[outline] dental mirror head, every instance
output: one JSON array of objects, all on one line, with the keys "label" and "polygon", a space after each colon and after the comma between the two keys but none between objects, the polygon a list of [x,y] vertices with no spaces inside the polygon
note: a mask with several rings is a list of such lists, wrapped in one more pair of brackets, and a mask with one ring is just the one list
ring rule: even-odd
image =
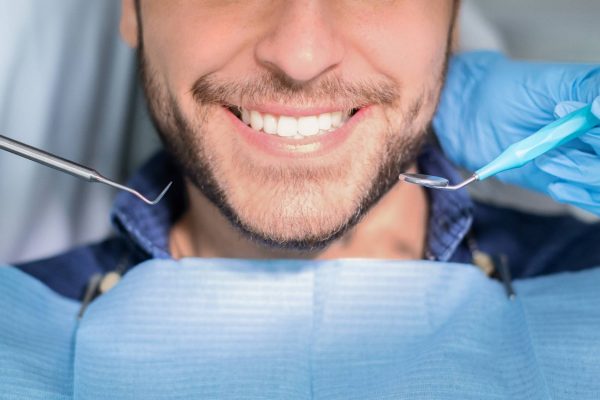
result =
[{"label": "dental mirror head", "polygon": [[407,173],[399,175],[399,179],[404,181],[410,183],[433,189],[450,190],[457,190],[462,188],[473,182],[478,179],[477,174],[473,175],[469,178],[461,183],[457,185],[450,185],[448,179],[441,177],[430,175]]},{"label": "dental mirror head", "polygon": [[417,174],[413,174],[407,173],[405,174],[401,174],[400,177],[403,180],[407,182],[431,188],[441,188],[449,186],[449,181],[444,178],[431,175]]}]

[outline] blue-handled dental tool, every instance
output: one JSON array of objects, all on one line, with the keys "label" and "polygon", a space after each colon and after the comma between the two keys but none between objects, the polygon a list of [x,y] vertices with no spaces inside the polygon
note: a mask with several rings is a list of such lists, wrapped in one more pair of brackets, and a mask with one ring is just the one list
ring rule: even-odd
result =
[{"label": "blue-handled dental tool", "polygon": [[494,160],[478,170],[467,179],[457,185],[450,185],[446,178],[420,174],[401,174],[399,178],[407,182],[435,189],[452,190],[460,189],[475,181],[480,181],[505,171],[521,167],[530,161],[553,149],[558,147],[600,125],[600,120],[592,112],[592,106],[590,105],[573,112],[555,121],[533,134],[522,140],[511,145]]}]

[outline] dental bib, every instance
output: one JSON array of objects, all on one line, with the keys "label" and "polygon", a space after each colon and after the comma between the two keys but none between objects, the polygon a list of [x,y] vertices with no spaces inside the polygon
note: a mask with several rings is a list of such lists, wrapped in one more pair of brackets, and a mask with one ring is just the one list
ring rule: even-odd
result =
[{"label": "dental bib", "polygon": [[187,259],[178,262],[153,259],[134,268],[114,288],[91,304],[80,321],[76,318],[80,303],[62,298],[31,277],[11,267],[0,267],[0,398],[25,399],[399,399],[598,399],[600,390],[600,269],[513,282],[517,297],[509,301],[501,284],[489,279],[473,266],[443,263],[348,260],[317,262],[293,261],[252,261]]}]

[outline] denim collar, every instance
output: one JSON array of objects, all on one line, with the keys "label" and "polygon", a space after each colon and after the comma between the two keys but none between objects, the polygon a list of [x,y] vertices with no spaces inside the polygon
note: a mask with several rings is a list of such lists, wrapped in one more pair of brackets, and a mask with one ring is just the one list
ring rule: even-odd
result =
[{"label": "denim collar", "polygon": [[[429,214],[425,257],[430,260],[449,261],[463,242],[473,223],[473,203],[466,189],[450,191],[426,189],[429,202]],[[463,181],[463,179],[457,170],[444,155],[436,145],[431,144],[426,146],[417,161],[419,171],[424,174],[445,177],[453,184]]]},{"label": "denim collar", "polygon": [[[151,198],[160,192],[167,182],[174,181],[173,186],[162,201],[154,206],[149,206],[125,192],[118,193],[112,212],[112,220],[117,229],[151,258],[167,259],[171,257],[169,250],[169,232],[172,226],[187,208],[187,198],[182,175],[171,158],[163,150],[149,160],[129,182],[130,186]],[[427,236],[426,258],[431,260],[446,261],[450,260],[470,229],[473,218],[473,205],[465,189],[457,191],[443,191],[427,190],[429,205],[429,218]],[[418,168],[421,173],[449,177],[452,183],[462,180],[460,176],[436,145],[426,145],[418,159]]]}]

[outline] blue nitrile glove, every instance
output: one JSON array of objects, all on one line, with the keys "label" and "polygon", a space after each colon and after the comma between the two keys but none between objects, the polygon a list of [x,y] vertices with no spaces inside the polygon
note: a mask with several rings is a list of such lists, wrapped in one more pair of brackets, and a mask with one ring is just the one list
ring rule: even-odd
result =
[{"label": "blue nitrile glove", "polygon": [[[577,139],[551,152],[540,157],[534,161],[536,167],[557,179],[548,188],[548,193],[556,200],[574,205],[600,215],[600,128],[595,128],[587,134],[581,136]],[[585,103],[573,102],[564,102],[558,104],[555,111],[556,117],[560,118],[586,105]],[[593,102],[592,111],[600,119],[600,96]]]},{"label": "blue nitrile glove", "polygon": [[[469,52],[453,56],[450,63],[447,80],[434,121],[434,126],[441,144],[448,157],[457,164],[473,172],[491,161],[510,145],[534,133],[557,118],[583,105],[595,103],[595,110],[600,117],[600,65],[523,62],[511,60],[496,52]],[[600,136],[597,130],[580,137],[519,169],[501,173],[497,176],[500,180],[550,195],[557,200],[581,207],[600,215],[600,177]]]}]

